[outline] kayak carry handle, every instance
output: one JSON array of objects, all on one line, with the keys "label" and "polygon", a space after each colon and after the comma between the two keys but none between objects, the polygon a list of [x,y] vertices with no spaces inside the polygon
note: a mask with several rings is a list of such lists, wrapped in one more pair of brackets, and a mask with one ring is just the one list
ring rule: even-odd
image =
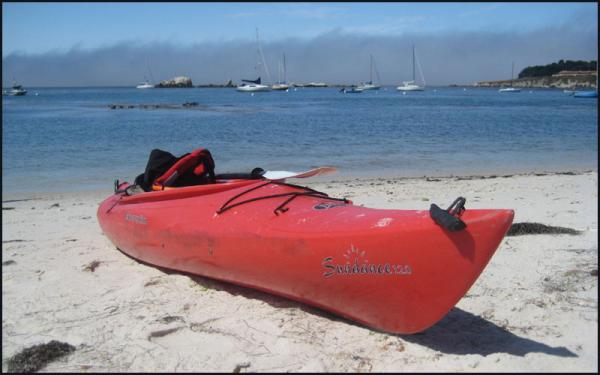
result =
[{"label": "kayak carry handle", "polygon": [[466,198],[460,197],[453,202],[447,210],[444,210],[435,204],[431,204],[430,209],[430,215],[435,223],[452,232],[465,229],[467,225],[459,218],[465,209]]}]

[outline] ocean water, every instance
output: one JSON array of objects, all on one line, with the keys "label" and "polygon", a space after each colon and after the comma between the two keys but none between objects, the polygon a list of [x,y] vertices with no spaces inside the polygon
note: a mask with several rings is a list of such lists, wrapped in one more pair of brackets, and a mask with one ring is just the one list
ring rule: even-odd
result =
[{"label": "ocean water", "polygon": [[[339,167],[341,176],[425,176],[510,173],[534,171],[597,170],[598,118],[597,99],[577,99],[566,95],[559,90],[525,90],[518,94],[500,93],[495,89],[430,88],[426,91],[403,94],[390,88],[358,94],[342,94],[335,88],[300,88],[287,92],[241,93],[231,89],[161,89],[141,90],[132,88],[31,88],[25,97],[2,97],[2,142],[3,194],[19,191],[68,191],[104,188],[111,190],[114,178],[131,181],[144,170],[150,151],[155,148],[166,150],[178,156],[200,147],[209,148],[215,160],[217,173],[248,172],[256,166],[269,170],[303,171],[318,166]],[[193,109],[109,109],[108,104],[179,104],[196,101],[200,107]]]}]

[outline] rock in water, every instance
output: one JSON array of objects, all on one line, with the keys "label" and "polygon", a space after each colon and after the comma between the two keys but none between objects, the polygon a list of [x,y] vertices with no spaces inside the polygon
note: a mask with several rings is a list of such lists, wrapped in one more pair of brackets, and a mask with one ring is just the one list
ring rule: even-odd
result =
[{"label": "rock in water", "polygon": [[180,77],[175,77],[172,79],[163,81],[159,83],[156,87],[163,88],[170,88],[193,87],[191,78],[183,76],[178,76]]}]

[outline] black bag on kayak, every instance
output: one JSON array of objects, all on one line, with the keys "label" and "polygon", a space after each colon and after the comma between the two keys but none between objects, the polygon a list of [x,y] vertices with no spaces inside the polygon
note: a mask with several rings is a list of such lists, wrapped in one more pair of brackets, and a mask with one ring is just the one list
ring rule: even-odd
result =
[{"label": "black bag on kayak", "polygon": [[159,149],[155,149],[150,153],[145,172],[139,175],[135,180],[135,184],[139,186],[145,191],[161,190],[167,187],[177,187],[216,183],[216,179],[262,179],[265,172],[262,168],[255,168],[249,173],[230,173],[215,175],[215,163],[209,150],[200,148],[190,153],[186,153],[180,157],[176,157],[170,153]]},{"label": "black bag on kayak", "polygon": [[138,176],[135,180],[135,184],[139,185],[144,191],[162,190],[166,187],[179,187],[215,183],[214,169],[215,165],[210,152],[206,149],[198,149],[177,158],[170,153],[159,149],[154,149],[151,153],[144,173]]},{"label": "black bag on kayak", "polygon": [[146,167],[145,172],[137,176],[134,183],[139,186],[145,191],[151,191],[154,180],[163,174],[180,159],[168,152],[159,149],[155,149],[151,151]]}]

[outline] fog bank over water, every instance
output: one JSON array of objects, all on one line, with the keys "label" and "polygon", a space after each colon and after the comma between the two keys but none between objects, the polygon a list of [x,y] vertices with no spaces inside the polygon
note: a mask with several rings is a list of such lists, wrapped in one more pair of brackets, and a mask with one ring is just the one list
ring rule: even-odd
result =
[{"label": "fog bank over water", "polygon": [[[562,59],[579,60],[597,59],[597,23],[586,28],[556,27],[527,32],[501,33],[462,32],[451,34],[404,34],[400,36],[361,35],[336,29],[312,39],[288,39],[271,42],[261,35],[263,49],[272,80],[277,80],[277,64],[284,52],[286,56],[288,82],[301,82],[320,81],[331,83],[354,83],[369,79],[369,54],[373,54],[383,84],[397,84],[412,77],[411,47],[414,43],[428,85],[469,84],[481,80],[508,79],[511,73],[511,61],[515,62],[515,75],[526,66],[546,64]],[[255,79],[258,56],[255,40],[201,43],[193,45],[178,45],[166,42],[141,44],[133,41],[126,41],[113,45],[95,49],[75,47],[68,51],[33,54],[11,54],[3,58],[3,86],[11,85],[13,79],[26,86],[132,86],[148,76],[147,63],[156,82],[180,75],[190,76],[194,84],[207,83],[224,83],[230,79],[237,83],[243,78]],[[267,82],[267,75],[262,73],[263,80]]]}]

